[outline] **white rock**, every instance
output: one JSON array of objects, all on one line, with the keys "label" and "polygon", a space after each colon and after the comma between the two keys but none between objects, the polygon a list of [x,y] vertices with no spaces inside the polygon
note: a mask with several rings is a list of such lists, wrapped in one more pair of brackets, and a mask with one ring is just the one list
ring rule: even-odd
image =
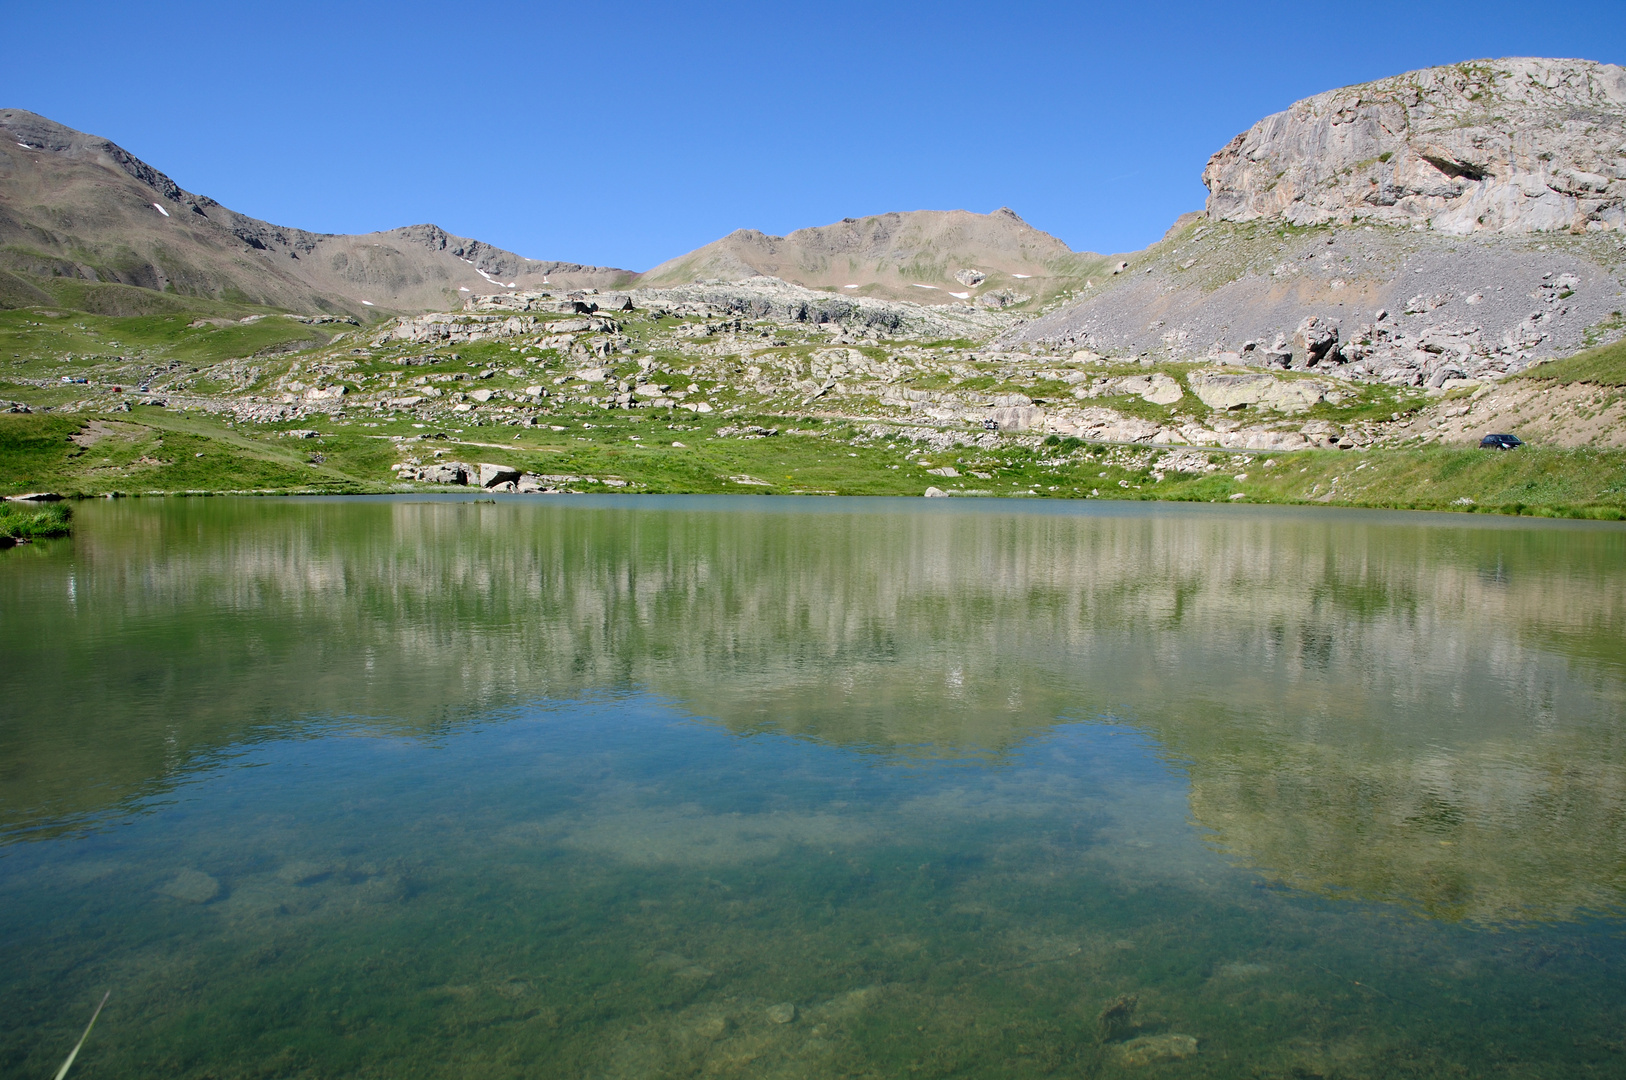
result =
[{"label": "white rock", "polygon": [[1186,377],[1194,394],[1212,409],[1230,409],[1253,405],[1288,413],[1303,412],[1325,398],[1327,386],[1315,380],[1284,380],[1268,374],[1194,371]]}]

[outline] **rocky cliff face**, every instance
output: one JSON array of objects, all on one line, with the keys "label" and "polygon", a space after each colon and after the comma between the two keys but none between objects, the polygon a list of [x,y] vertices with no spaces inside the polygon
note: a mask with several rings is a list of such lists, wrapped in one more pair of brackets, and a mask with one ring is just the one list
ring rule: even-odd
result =
[{"label": "rocky cliff face", "polygon": [[1446,233],[1626,230],[1626,68],[1582,60],[1509,58],[1432,68],[1315,95],[1260,121],[1213,156],[1204,172],[1209,218],[1234,222],[1275,217],[1299,225],[1369,221],[1427,227]]}]

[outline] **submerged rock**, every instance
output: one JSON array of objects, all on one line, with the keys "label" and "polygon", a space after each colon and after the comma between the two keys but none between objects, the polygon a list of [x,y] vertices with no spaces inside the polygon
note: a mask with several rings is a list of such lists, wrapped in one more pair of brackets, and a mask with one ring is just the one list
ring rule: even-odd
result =
[{"label": "submerged rock", "polygon": [[1138,1003],[1138,994],[1125,994],[1115,998],[1106,1005],[1098,1015],[1097,1024],[1099,1038],[1104,1042],[1114,1042],[1124,1038],[1134,1031],[1134,1016]]},{"label": "submerged rock", "polygon": [[1178,1060],[1194,1056],[1198,1049],[1198,1040],[1192,1036],[1174,1033],[1136,1037],[1117,1047],[1117,1053],[1123,1064],[1133,1066],[1145,1065],[1163,1061]]},{"label": "submerged rock", "polygon": [[191,903],[200,904],[206,903],[216,898],[220,891],[219,881],[209,874],[190,868],[180,872],[177,876],[158,889],[160,893],[169,897]]},{"label": "submerged rock", "polygon": [[767,1016],[770,1021],[777,1024],[789,1024],[795,1020],[797,1013],[796,1007],[793,1003],[785,1002],[770,1007],[767,1011]]}]

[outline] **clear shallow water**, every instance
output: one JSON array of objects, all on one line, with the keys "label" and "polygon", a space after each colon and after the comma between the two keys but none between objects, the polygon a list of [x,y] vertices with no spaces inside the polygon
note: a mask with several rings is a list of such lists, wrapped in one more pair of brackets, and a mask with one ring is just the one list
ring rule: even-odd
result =
[{"label": "clear shallow water", "polygon": [[0,581],[0,1074],[50,1076],[104,990],[114,991],[75,1076],[1040,1076],[1566,1076],[1626,1074],[1626,530],[1418,516],[1176,507],[645,498],[546,502],[206,500],[85,505],[73,541],[4,553]]}]

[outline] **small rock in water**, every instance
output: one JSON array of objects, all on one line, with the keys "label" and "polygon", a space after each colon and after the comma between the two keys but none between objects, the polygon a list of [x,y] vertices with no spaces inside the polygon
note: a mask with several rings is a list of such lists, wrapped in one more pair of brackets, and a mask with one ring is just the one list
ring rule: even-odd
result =
[{"label": "small rock in water", "polygon": [[183,901],[199,904],[207,903],[219,894],[220,888],[218,881],[210,875],[194,869],[186,869],[159,889],[162,894]]},{"label": "small rock in water", "polygon": [[308,884],[332,875],[334,868],[329,864],[309,861],[297,860],[285,864],[277,871],[276,876],[279,881],[289,884],[302,885]]},{"label": "small rock in water", "polygon": [[792,1003],[787,1002],[772,1006],[767,1011],[768,1020],[777,1024],[790,1024],[796,1017],[796,1006]]},{"label": "small rock in water", "polygon": [[1161,1035],[1141,1036],[1122,1044],[1118,1049],[1119,1055],[1124,1064],[1134,1066],[1187,1058],[1197,1054],[1198,1041],[1195,1037],[1174,1033],[1166,1033]]},{"label": "small rock in water", "polygon": [[1138,995],[1126,994],[1119,996],[1108,1003],[1098,1015],[1098,1034],[1102,1042],[1113,1042],[1127,1037],[1134,1029],[1134,1016],[1138,1003]]}]

